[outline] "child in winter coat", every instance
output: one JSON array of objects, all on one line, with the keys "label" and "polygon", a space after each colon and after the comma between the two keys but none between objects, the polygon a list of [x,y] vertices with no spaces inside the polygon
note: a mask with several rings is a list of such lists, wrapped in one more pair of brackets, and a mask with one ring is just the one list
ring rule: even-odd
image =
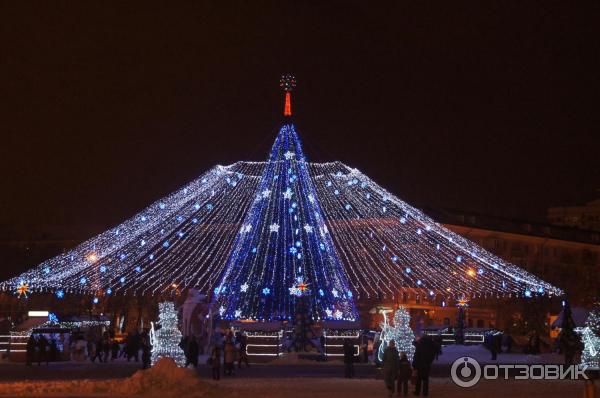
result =
[{"label": "child in winter coat", "polygon": [[399,397],[402,386],[402,392],[405,397],[408,393],[408,384],[412,374],[411,366],[407,356],[406,352],[401,352],[399,364],[398,376],[397,381],[397,393]]}]

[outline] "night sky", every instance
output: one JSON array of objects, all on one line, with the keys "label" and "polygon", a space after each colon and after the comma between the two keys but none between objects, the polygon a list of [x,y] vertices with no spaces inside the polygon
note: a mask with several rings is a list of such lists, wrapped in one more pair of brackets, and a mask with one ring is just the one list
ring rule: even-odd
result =
[{"label": "night sky", "polygon": [[599,2],[514,2],[508,6],[472,3],[380,2],[247,2],[226,7],[218,3],[189,2],[165,9],[143,4],[109,7],[102,2],[4,2],[0,8],[0,118],[1,122],[0,171],[1,180],[0,231],[3,239],[45,235],[84,240],[114,225],[217,164],[229,164],[238,160],[264,160],[281,122],[282,95],[277,83],[282,72],[294,72],[298,81],[293,106],[296,124],[310,161],[340,160],[357,168],[401,198],[416,206],[452,209],[520,219],[543,220],[549,205],[581,203],[600,195],[600,130]]}]

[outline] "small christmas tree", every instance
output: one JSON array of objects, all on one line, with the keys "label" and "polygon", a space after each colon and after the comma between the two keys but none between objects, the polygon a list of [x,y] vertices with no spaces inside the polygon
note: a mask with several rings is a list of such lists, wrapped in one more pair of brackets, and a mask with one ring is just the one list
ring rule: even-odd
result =
[{"label": "small christmas tree", "polygon": [[406,352],[409,360],[412,360],[415,349],[413,343],[415,336],[410,326],[410,315],[407,309],[401,306],[396,311],[394,315],[393,326],[387,322],[386,314],[384,312],[384,321],[380,325],[382,329],[381,338],[382,341],[379,347],[378,357],[382,362],[384,352],[388,345],[389,341],[394,340],[399,353]]},{"label": "small christmas tree", "polygon": [[581,357],[581,366],[586,366],[590,369],[600,369],[600,303],[596,303],[589,314],[585,325],[581,332],[581,336],[583,341],[584,347]]},{"label": "small christmas tree", "polygon": [[186,361],[184,353],[179,346],[182,336],[178,328],[178,322],[177,313],[173,302],[163,302],[159,304],[159,322],[160,328],[156,329],[154,324],[152,324],[151,334],[152,352],[151,361],[153,366],[161,357],[168,357],[174,359],[178,366],[184,366]]}]

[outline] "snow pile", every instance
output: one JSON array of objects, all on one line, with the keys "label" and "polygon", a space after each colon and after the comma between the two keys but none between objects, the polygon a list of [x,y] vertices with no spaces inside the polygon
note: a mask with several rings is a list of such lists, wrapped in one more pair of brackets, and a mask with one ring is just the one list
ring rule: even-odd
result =
[{"label": "snow pile", "polygon": [[122,396],[136,396],[168,398],[173,397],[208,398],[216,395],[216,387],[200,380],[194,370],[179,368],[171,358],[161,358],[151,369],[138,371],[129,378],[100,381],[92,381],[88,380],[5,383],[0,384],[0,395],[15,397],[22,396],[46,396],[75,394],[79,395]]}]

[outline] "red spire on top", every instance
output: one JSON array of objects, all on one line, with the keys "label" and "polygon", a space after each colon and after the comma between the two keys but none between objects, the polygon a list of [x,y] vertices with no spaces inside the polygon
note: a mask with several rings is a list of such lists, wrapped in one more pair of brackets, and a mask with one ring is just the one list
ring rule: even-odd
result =
[{"label": "red spire on top", "polygon": [[290,116],[292,115],[291,108],[291,93],[288,91],[285,96],[284,115],[285,116]]},{"label": "red spire on top", "polygon": [[285,92],[284,116],[292,116],[291,105],[291,92],[296,85],[296,80],[293,75],[288,73],[282,76],[280,80],[280,87],[282,87]]}]

